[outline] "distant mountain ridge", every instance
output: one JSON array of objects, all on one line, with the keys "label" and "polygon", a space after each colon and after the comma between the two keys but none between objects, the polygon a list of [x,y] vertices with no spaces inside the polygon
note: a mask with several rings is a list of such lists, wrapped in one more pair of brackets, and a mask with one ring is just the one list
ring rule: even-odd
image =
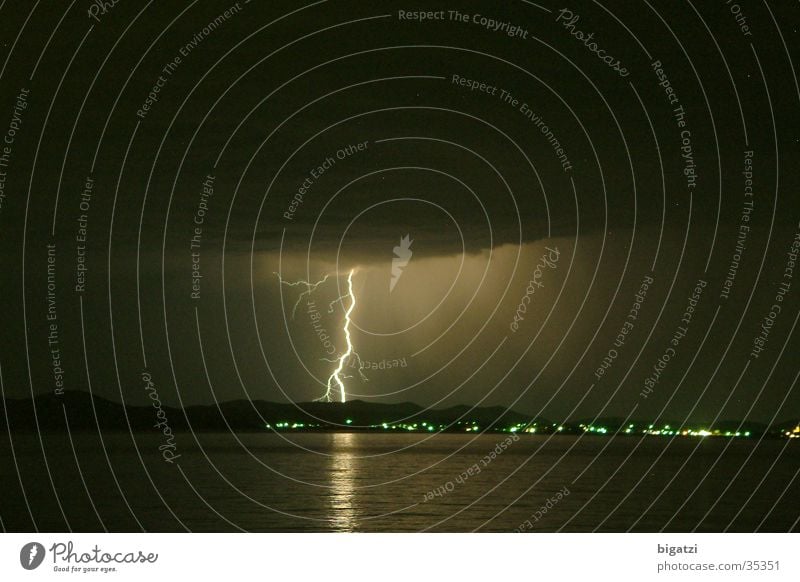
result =
[{"label": "distant mountain ridge", "polygon": [[[123,405],[83,391],[68,391],[61,395],[41,395],[35,397],[36,415],[32,399],[7,399],[2,403],[4,411],[0,415],[0,425],[5,431],[6,419],[14,431],[36,431],[38,422],[39,430],[64,430],[67,417],[71,430],[96,430],[98,425],[104,430],[149,430],[164,416],[173,430],[225,431],[230,430],[262,430],[286,423],[301,425],[305,428],[363,430],[390,423],[417,424],[453,425],[468,423],[484,427],[531,423],[533,418],[501,407],[473,408],[463,405],[440,409],[427,409],[410,402],[391,404],[354,400],[344,403],[305,402],[299,403],[280,403],[265,401],[236,400],[207,405],[191,405],[184,408],[162,406],[163,416],[156,416],[159,409],[149,405]],[[534,419],[539,424],[550,423],[544,419]]]},{"label": "distant mountain ridge", "polygon": [[[125,405],[82,391],[68,391],[61,395],[39,395],[32,399],[0,399],[0,434],[6,433],[10,425],[12,432],[64,431],[68,420],[70,430],[77,431],[142,431],[156,430],[158,423],[166,422],[172,431],[255,431],[278,430],[309,431],[383,431],[390,430],[464,432],[489,430],[495,432],[534,430],[538,434],[580,434],[588,431],[597,435],[626,434],[639,435],[643,429],[653,428],[648,422],[611,417],[556,423],[541,417],[537,418],[499,406],[475,407],[460,405],[439,409],[426,408],[411,402],[390,404],[355,400],[343,403],[304,402],[300,403],[236,400],[207,405],[191,405],[183,408],[147,405]],[[730,420],[716,422],[712,428],[725,437],[740,431],[744,436],[784,436],[800,423],[797,419],[790,419],[771,426],[761,423]],[[689,423],[662,421],[655,428],[670,427],[674,431]],[[626,431],[632,424],[637,428]]]}]

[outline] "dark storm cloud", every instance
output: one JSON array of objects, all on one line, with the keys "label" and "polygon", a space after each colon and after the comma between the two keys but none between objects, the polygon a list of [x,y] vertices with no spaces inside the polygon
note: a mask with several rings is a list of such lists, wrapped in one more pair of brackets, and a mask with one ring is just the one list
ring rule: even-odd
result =
[{"label": "dark storm cloud", "polygon": [[[707,417],[724,407],[729,416],[771,415],[792,380],[790,367],[780,364],[761,395],[755,380],[726,401],[738,369],[729,363],[734,353],[745,357],[761,320],[769,310],[797,224],[796,137],[790,122],[797,105],[796,85],[769,12],[754,7],[748,15],[754,49],[723,4],[698,7],[714,38],[694,11],[613,7],[635,39],[605,10],[591,3],[574,3],[577,25],[632,73],[623,79],[605,65],[551,13],[522,2],[459,4],[457,10],[519,25],[531,33],[516,39],[473,23],[400,21],[398,11],[412,8],[399,2],[330,2],[265,25],[298,7],[294,2],[248,3],[224,20],[216,20],[235,3],[209,2],[189,6],[157,3],[148,8],[122,2],[97,22],[74,9],[54,35],[32,81],[31,72],[62,14],[59,5],[41,5],[15,46],[3,76],[0,120],[10,121],[19,90],[31,89],[7,171],[0,222],[2,241],[3,369],[7,390],[16,394],[52,391],[52,360],[47,341],[47,244],[56,244],[58,327],[68,387],[141,399],[142,344],[167,399],[206,402],[215,396],[307,399],[316,395],[327,368],[308,320],[284,322],[286,301],[273,270],[295,279],[360,268],[361,319],[384,331],[419,319],[450,288],[465,252],[463,276],[438,314],[395,343],[360,335],[371,360],[407,355],[454,323],[451,331],[411,367],[374,380],[363,391],[375,397],[417,382],[464,348],[450,368],[401,397],[431,403],[465,380],[453,401],[477,401],[506,374],[486,403],[517,403],[526,410],[550,406],[553,415],[594,413],[608,402],[615,413],[626,409],[673,333],[696,279],[706,277],[710,290],[688,344],[698,350],[718,306],[717,322],[683,391],[710,386],[694,415]],[[582,401],[598,364],[610,348],[635,289],[654,264],[658,290],[639,329],[645,350],[622,355],[616,370],[634,368],[623,393],[602,382]],[[517,365],[537,326],[466,381],[504,336],[543,247],[557,243],[564,254],[536,318],[544,334]],[[719,299],[740,232],[746,155],[752,150],[756,200],[744,253],[729,300]],[[393,248],[406,233],[413,239],[414,256],[397,296],[387,296]],[[792,297],[772,341],[769,363],[795,341],[790,333],[797,301]],[[664,391],[641,405],[644,414],[689,412],[685,399]],[[87,292],[75,293],[80,218],[87,214]],[[1,21],[4,60],[28,14],[20,7]],[[782,31],[795,15],[784,5],[771,7]],[[692,359],[688,348],[669,379],[674,388]],[[652,62],[659,60],[679,103],[673,103]],[[491,254],[494,262],[474,302],[466,307]],[[202,273],[202,302],[192,301],[193,270]],[[87,211],[80,206],[88,175],[95,185]],[[207,378],[197,339],[198,324],[206,340]],[[341,342],[341,320],[330,317],[326,329]],[[325,288],[319,303],[335,300],[338,288]],[[689,187],[688,162],[697,173],[697,186]],[[673,110],[678,104],[685,108],[685,129]],[[762,375],[769,373],[763,358],[752,365]],[[689,151],[681,133],[691,129]],[[457,79],[478,82],[473,91]]]}]

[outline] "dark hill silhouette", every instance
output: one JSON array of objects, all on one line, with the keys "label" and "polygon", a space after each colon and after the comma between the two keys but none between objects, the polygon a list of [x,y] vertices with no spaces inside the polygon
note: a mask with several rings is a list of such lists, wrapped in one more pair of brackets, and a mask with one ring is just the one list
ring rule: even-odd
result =
[{"label": "dark hill silhouette", "polygon": [[[634,437],[649,427],[648,421],[623,419],[618,417],[588,418],[558,424],[501,407],[472,407],[461,405],[438,409],[427,409],[410,402],[391,404],[355,400],[345,403],[304,402],[300,403],[237,400],[208,405],[194,405],[181,408],[163,406],[160,410],[151,405],[124,405],[81,391],[68,391],[61,395],[39,395],[33,399],[0,399],[0,434],[7,432],[9,425],[13,432],[64,431],[68,420],[71,431],[96,431],[98,427],[104,431],[153,431],[163,417],[173,431],[263,431],[267,430],[324,431],[367,431],[371,430],[444,431],[464,432],[475,426],[477,430],[504,431],[515,425],[519,431],[534,426],[537,434],[580,434],[589,426],[605,428],[601,435],[624,434],[631,423],[637,428],[631,432]],[[781,436],[798,425],[797,419],[787,419],[770,427],[762,423],[727,420],[717,422],[712,428],[724,433],[749,432],[749,436]],[[683,425],[679,422],[660,419],[656,428],[668,426],[675,430]]]},{"label": "dark hill silhouette", "polygon": [[[443,409],[427,409],[409,402],[395,404],[375,403],[356,400],[345,403],[306,402],[302,403],[280,403],[261,401],[236,400],[210,405],[191,405],[184,409],[162,406],[163,413],[172,430],[226,431],[231,430],[265,430],[268,424],[274,428],[279,424],[302,425],[304,429],[334,430],[339,429],[362,430],[388,423],[409,425],[418,424],[419,430],[423,430],[421,423],[459,427],[465,424],[476,424],[483,428],[493,426],[504,427],[518,423],[525,424],[531,423],[532,417],[499,407],[474,408],[459,406]],[[35,412],[32,399],[6,399],[0,417],[0,425],[5,432],[6,418],[14,431],[58,430],[63,430],[67,418],[71,430],[96,430],[98,426],[104,430],[150,430],[158,422],[157,409],[150,405],[124,405],[85,392],[68,391],[61,395],[42,395],[35,397]],[[543,419],[538,419],[538,424],[551,424]]]}]

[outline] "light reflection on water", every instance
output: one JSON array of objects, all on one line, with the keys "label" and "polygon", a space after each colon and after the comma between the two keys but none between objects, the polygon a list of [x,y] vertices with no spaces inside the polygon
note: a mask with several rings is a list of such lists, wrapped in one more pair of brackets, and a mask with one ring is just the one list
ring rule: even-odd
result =
[{"label": "light reflection on water", "polygon": [[[137,444],[149,473],[145,472],[127,434],[105,435],[106,454],[95,435],[73,434],[81,468],[93,502],[110,531],[138,531],[129,506],[147,531],[182,531],[181,522],[192,531],[231,531],[232,524],[250,531],[512,531],[530,518],[557,492],[567,485],[571,493],[533,524],[532,530],[539,531],[591,531],[601,523],[604,531],[624,531],[635,524],[638,531],[658,531],[668,523],[671,531],[690,531],[708,511],[698,530],[719,531],[731,524],[731,531],[751,531],[768,515],[762,531],[787,531],[797,518],[800,480],[794,478],[800,464],[800,446],[784,448],[784,441],[735,441],[725,452],[726,440],[704,440],[690,460],[698,441],[679,438],[668,449],[669,439],[653,438],[641,442],[639,438],[555,437],[524,435],[476,473],[459,482],[457,478],[491,452],[506,435],[436,435],[342,433],[328,434],[310,433],[283,435],[248,433],[237,435],[241,443],[228,434],[198,434],[199,445],[190,434],[177,434],[180,469],[161,460],[158,435],[137,435]],[[102,527],[86,494],[68,441],[55,434],[44,436],[55,485],[73,531],[99,531]],[[25,489],[39,530],[67,531],[50,488]],[[26,483],[49,483],[43,462],[34,462],[42,450],[35,434],[14,436],[16,457],[34,460],[24,465]],[[8,494],[0,498],[0,514],[8,531],[33,531],[24,504],[13,504]],[[15,469],[11,455],[0,456],[0,490],[14,493]],[[446,494],[433,497],[425,494],[449,484]],[[0,437],[0,450],[10,445]],[[106,453],[115,470],[109,473]],[[693,488],[707,475],[695,494]]]},{"label": "light reflection on water", "polygon": [[358,524],[358,513],[356,500],[355,479],[359,466],[358,460],[352,451],[356,436],[352,433],[335,433],[333,437],[332,450],[330,460],[329,483],[331,488],[329,496],[332,530],[346,532],[356,531]]}]

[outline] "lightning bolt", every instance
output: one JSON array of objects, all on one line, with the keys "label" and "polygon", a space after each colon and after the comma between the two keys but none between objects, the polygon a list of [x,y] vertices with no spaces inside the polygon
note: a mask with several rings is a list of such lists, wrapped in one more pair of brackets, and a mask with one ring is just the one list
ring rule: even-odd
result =
[{"label": "lightning bolt", "polygon": [[341,376],[346,362],[354,352],[350,332],[351,315],[355,307],[356,303],[352,282],[353,274],[353,269],[348,273],[348,293],[350,297],[350,304],[345,314],[344,332],[347,346],[347,350],[340,356],[338,366],[328,379],[326,393],[321,399],[330,402],[332,398],[333,387],[332,384],[335,380],[339,387],[340,397],[342,403],[346,402],[346,390]]},{"label": "lightning bolt", "polygon": [[30,550],[29,557],[29,563],[28,565],[30,566],[34,560],[38,552],[38,547],[35,545],[33,545]]},{"label": "lightning bolt", "polygon": [[[314,400],[319,401],[332,402],[338,387],[339,398],[342,403],[346,402],[346,388],[343,380],[350,377],[343,372],[346,364],[351,357],[355,358],[358,363],[358,373],[365,382],[367,379],[363,372],[363,363],[359,354],[355,351],[352,341],[350,326],[352,322],[351,317],[356,305],[356,298],[353,288],[353,277],[355,269],[351,269],[347,275],[348,292],[330,303],[328,312],[333,313],[336,302],[341,302],[344,307],[344,300],[349,298],[350,302],[346,310],[343,328],[347,349],[336,359],[321,358],[324,360],[337,363],[337,367],[329,377],[325,394]],[[275,272],[281,284],[291,287],[305,286],[305,290],[299,295],[292,309],[292,318],[294,319],[297,309],[303,297],[310,295],[330,278],[332,274],[327,274],[320,280],[312,283],[304,280],[293,282],[284,280],[279,273]]]},{"label": "lightning bolt", "polygon": [[294,319],[297,309],[303,297],[309,295],[321,285],[329,279],[330,274],[326,274],[322,279],[314,283],[303,280],[295,282],[290,282],[283,279],[279,273],[273,272],[278,278],[280,283],[290,287],[294,287],[303,285],[306,286],[306,290],[299,295],[294,305],[292,312],[292,319]]}]

